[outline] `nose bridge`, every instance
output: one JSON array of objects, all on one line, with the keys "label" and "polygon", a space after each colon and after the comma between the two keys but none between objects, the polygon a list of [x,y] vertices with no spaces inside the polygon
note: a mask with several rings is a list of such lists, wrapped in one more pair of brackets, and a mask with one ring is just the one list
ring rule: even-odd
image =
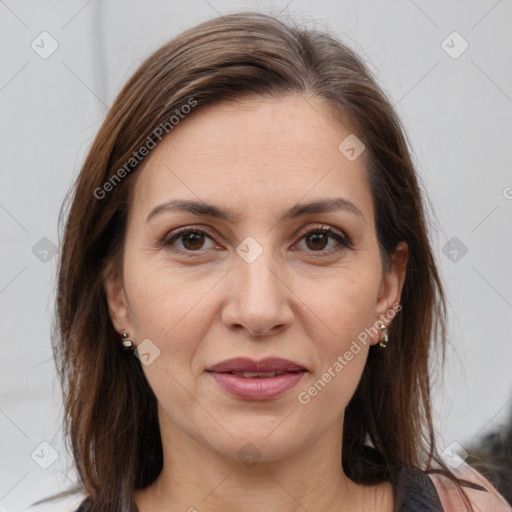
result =
[{"label": "nose bridge", "polygon": [[288,299],[287,289],[280,274],[284,272],[275,256],[272,246],[264,246],[249,237],[240,244],[237,248],[238,255],[231,273],[231,278],[228,291],[228,299],[224,313],[224,321],[231,324],[241,325],[252,333],[262,334],[289,322],[292,316]]},{"label": "nose bridge", "polygon": [[267,301],[274,300],[274,296],[279,293],[280,283],[275,274],[277,273],[275,269],[276,265],[275,258],[271,248],[267,248],[253,261],[247,261],[242,258],[235,266],[235,270],[240,280],[238,282],[246,293],[242,293],[242,297],[254,300],[259,304],[259,299],[267,299]]},{"label": "nose bridge", "polygon": [[237,253],[240,257],[235,266],[235,271],[240,281],[236,284],[241,287],[240,299],[246,299],[254,307],[262,308],[266,303],[275,302],[281,291],[280,289],[282,285],[275,275],[276,270],[270,270],[276,268],[277,262],[272,245],[268,239],[264,246],[251,237],[247,237],[237,248]]}]

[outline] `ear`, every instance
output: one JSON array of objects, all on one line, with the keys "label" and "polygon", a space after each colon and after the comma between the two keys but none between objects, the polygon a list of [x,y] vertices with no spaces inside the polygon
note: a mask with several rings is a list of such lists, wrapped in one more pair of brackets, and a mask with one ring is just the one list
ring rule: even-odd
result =
[{"label": "ear", "polygon": [[104,286],[110,317],[115,330],[120,333],[124,332],[133,333],[132,325],[129,312],[130,311],[124,287],[121,273],[114,270],[110,266],[104,271],[103,278]]},{"label": "ear", "polygon": [[[401,241],[397,245],[393,254],[391,266],[387,272],[383,275],[376,305],[374,323],[380,324],[385,323],[388,327],[392,321],[393,317],[397,312],[397,306],[399,305],[402,291],[406,275],[406,269],[408,258],[408,246],[405,241]],[[372,344],[379,342],[380,334],[376,338],[372,336]]]}]

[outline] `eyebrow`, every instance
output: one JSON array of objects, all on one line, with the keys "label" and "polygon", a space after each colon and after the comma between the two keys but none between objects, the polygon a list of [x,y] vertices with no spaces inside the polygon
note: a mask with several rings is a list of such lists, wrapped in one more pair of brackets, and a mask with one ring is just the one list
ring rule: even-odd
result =
[{"label": "eyebrow", "polygon": [[[200,216],[204,216],[218,219],[229,222],[236,223],[240,221],[240,215],[235,214],[231,209],[221,207],[200,201],[179,199],[174,199],[154,207],[150,212],[145,222],[147,222],[157,215],[163,212],[174,211],[185,211]],[[315,200],[307,203],[298,203],[283,214],[280,221],[291,220],[315,213],[326,213],[338,211],[346,211],[354,214],[360,217],[366,225],[366,220],[362,212],[355,204],[348,200],[343,198],[328,198]]]}]

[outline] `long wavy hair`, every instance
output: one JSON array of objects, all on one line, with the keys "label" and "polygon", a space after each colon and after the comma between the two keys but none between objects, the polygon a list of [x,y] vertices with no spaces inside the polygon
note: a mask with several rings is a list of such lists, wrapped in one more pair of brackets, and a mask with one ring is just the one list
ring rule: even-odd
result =
[{"label": "long wavy hair", "polygon": [[348,123],[366,147],[367,171],[373,199],[379,248],[384,269],[389,267],[393,251],[400,241],[408,243],[409,255],[401,300],[402,310],[389,327],[390,346],[384,350],[372,346],[359,385],[345,411],[341,465],[349,478],[362,484],[390,480],[395,468],[401,465],[440,471],[458,481],[437,453],[431,409],[431,354],[444,354],[446,339],[446,309],[444,292],[429,240],[425,202],[406,137],[391,103],[364,62],[349,47],[328,33],[284,23],[269,15],[245,12],[214,18],[183,33],[152,54],[139,67],[115,99],[89,151],[63,213],[65,220],[58,274],[56,318],[53,347],[64,399],[64,428],[83,489],[94,512],[133,510],[133,489],[148,487],[161,472],[163,459],[156,400],[136,357],[126,357],[109,315],[104,288],[105,273],[120,270],[130,195],[139,164],[132,159],[141,147],[159,144],[162,125],[171,131],[169,120],[194,101],[194,112],[220,101],[237,99],[253,95],[280,98],[296,92],[327,101],[335,122]]}]

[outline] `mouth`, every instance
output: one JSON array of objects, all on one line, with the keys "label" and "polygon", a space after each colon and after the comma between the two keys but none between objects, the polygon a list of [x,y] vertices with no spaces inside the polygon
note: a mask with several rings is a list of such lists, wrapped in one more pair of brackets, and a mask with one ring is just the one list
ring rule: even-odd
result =
[{"label": "mouth", "polygon": [[278,372],[275,371],[271,372],[219,372],[222,373],[229,373],[236,376],[246,378],[269,378],[279,376],[290,372],[284,372],[282,371]]},{"label": "mouth", "polygon": [[206,370],[220,387],[231,395],[242,400],[268,400],[279,397],[292,389],[307,372],[306,368],[302,365],[289,360],[278,358],[267,358],[259,362],[244,358],[236,358],[219,363]]},{"label": "mouth", "polygon": [[[279,374],[293,372],[305,371],[307,369],[302,365],[290,360],[273,357],[269,357],[260,361],[256,361],[248,358],[235,358],[223,361],[212,366],[207,369],[208,372],[242,374],[256,374],[265,377],[271,377],[276,376],[271,374]],[[255,375],[246,375],[250,377]]]}]

